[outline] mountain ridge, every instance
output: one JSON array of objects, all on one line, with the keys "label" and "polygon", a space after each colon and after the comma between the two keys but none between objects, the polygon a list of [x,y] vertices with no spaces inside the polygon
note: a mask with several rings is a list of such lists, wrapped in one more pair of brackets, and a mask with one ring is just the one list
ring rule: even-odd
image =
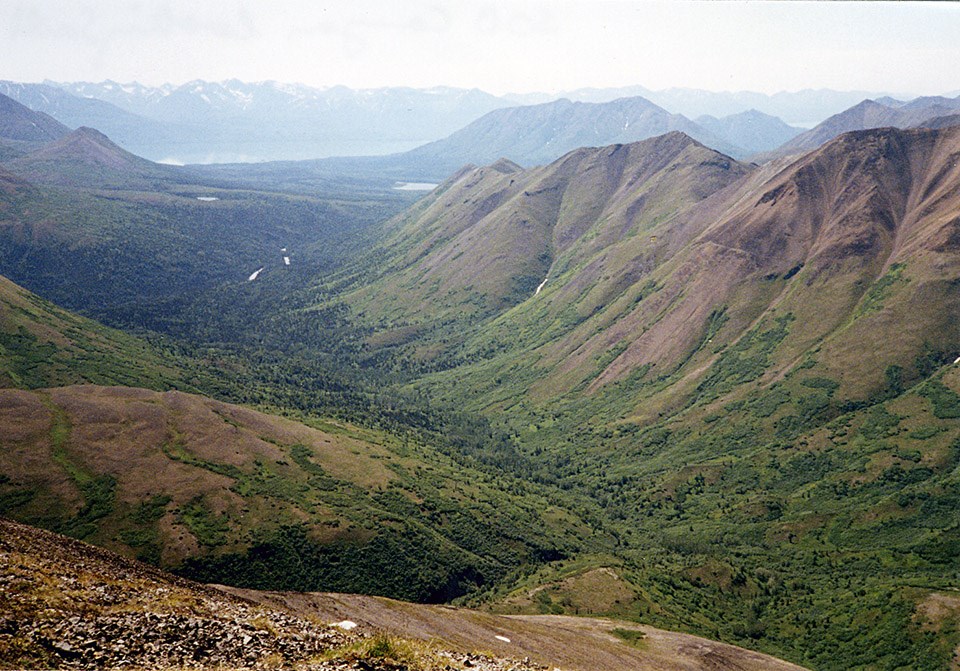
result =
[{"label": "mountain ridge", "polygon": [[68,128],[49,115],[31,110],[26,106],[5,95],[0,94],[0,138],[22,142],[45,143],[59,139],[69,132]]},{"label": "mountain ridge", "polygon": [[73,187],[129,189],[150,187],[156,189],[164,182],[176,180],[181,173],[176,167],[157,164],[123,149],[98,130],[87,127],[81,127],[36,150],[4,164],[7,169],[33,182]]},{"label": "mountain ridge", "polygon": [[682,131],[720,150],[737,150],[685,117],[671,114],[642,97],[618,99],[609,103],[581,103],[562,99],[554,102],[494,111],[446,138],[405,153],[402,159],[413,163],[426,162],[434,166],[443,165],[449,173],[465,163],[486,164],[504,156],[528,167],[548,163],[575,148],[637,141],[676,130]]},{"label": "mountain ridge", "polygon": [[960,98],[928,97],[921,97],[908,102],[894,101],[895,105],[890,106],[867,98],[854,106],[825,120],[813,128],[798,135],[773,151],[765,152],[752,158],[758,161],[800,153],[814,149],[845,132],[889,126],[899,128],[907,128],[921,124],[928,119],[948,114],[960,108]]},{"label": "mountain ridge", "polygon": [[[488,167],[462,172],[420,204],[407,234],[403,232],[404,219],[397,218],[387,228],[395,233],[385,244],[410,251],[402,253],[387,252],[387,256],[395,255],[398,272],[386,285],[371,290],[373,304],[385,310],[384,303],[391,301],[398,306],[428,299],[456,305],[461,295],[466,314],[474,310],[484,311],[526,300],[557,262],[571,264],[570,247],[584,236],[597,217],[616,216],[623,235],[637,224],[636,219],[653,219],[669,205],[669,193],[658,193],[655,184],[672,172],[679,182],[689,172],[683,183],[689,197],[700,199],[750,169],[678,132],[630,144],[573,150],[549,166],[506,174]],[[608,238],[594,244],[609,244]],[[381,266],[382,271],[392,266],[388,263]]]}]

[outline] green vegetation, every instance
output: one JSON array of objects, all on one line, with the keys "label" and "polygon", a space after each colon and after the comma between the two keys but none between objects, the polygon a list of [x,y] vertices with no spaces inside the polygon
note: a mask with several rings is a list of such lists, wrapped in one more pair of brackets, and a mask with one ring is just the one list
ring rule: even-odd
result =
[{"label": "green vegetation", "polygon": [[909,281],[902,275],[906,265],[902,263],[893,263],[887,273],[871,286],[869,290],[862,300],[857,311],[857,316],[861,316],[881,309],[892,288],[897,284]]},{"label": "green vegetation", "polygon": [[400,638],[383,633],[379,633],[359,640],[345,647],[335,649],[326,654],[323,658],[345,661],[362,668],[372,663],[388,668],[406,669],[410,671],[438,671],[462,667],[458,663],[456,667],[450,665],[453,661],[449,656],[443,655],[439,646],[426,642]]},{"label": "green vegetation", "polygon": [[629,645],[640,648],[642,648],[646,637],[645,633],[639,630],[619,628],[619,627],[611,630],[612,633]]},{"label": "green vegetation", "polygon": [[921,393],[929,399],[933,405],[933,412],[936,417],[941,419],[954,418],[960,418],[960,395],[943,385],[942,381],[934,379],[925,385]]},{"label": "green vegetation", "polygon": [[[199,550],[167,561],[188,577],[251,587],[345,591],[536,612],[616,616],[745,645],[818,669],[945,669],[960,638],[955,616],[920,617],[924,601],[955,588],[960,542],[956,513],[960,506],[960,379],[954,366],[956,338],[925,333],[931,343],[889,338],[861,357],[860,343],[842,340],[857,326],[897,312],[922,280],[899,262],[877,281],[858,275],[840,289],[819,285],[804,297],[801,291],[829,269],[809,261],[744,282],[683,321],[669,322],[695,285],[671,278],[655,235],[677,210],[678,190],[655,194],[654,213],[639,213],[601,256],[577,259],[605,233],[596,225],[573,252],[537,249],[508,276],[484,277],[448,293],[429,267],[408,264],[456,233],[424,226],[406,238],[397,232],[403,221],[374,226],[403,203],[372,188],[308,195],[292,173],[282,189],[270,193],[223,182],[217,204],[195,202],[187,189],[159,194],[49,190],[30,217],[0,232],[0,269],[51,299],[142,336],[102,328],[8,287],[0,332],[0,378],[6,386],[32,389],[82,382],[192,391],[281,414],[356,442],[333,458],[307,439],[265,435],[225,413],[216,414],[224,432],[202,443],[169,426],[157,450],[207,488],[184,497],[157,488],[140,501],[122,500],[123,481],[80,461],[70,442],[73,432],[66,412],[51,403],[50,456],[80,493],[80,507],[49,522],[36,509],[56,496],[6,467],[0,485],[0,510],[101,542],[126,544],[136,555],[158,564],[172,545],[160,530],[171,525]],[[848,305],[834,326],[818,331],[820,314],[803,302],[812,296]],[[237,433],[261,450],[212,456],[199,445],[220,445]],[[392,642],[382,639],[362,654],[400,660]],[[298,250],[289,270],[276,263],[280,247]],[[644,645],[638,632],[622,628],[613,632],[630,645]],[[665,323],[683,323],[683,328],[639,341]],[[532,299],[551,262],[550,283]],[[249,283],[249,272],[266,265],[263,277]],[[399,277],[398,292],[377,292]],[[412,214],[431,211],[432,197]]]},{"label": "green vegetation", "polygon": [[[702,398],[714,398],[738,385],[753,381],[766,371],[770,365],[769,356],[780,342],[786,337],[789,325],[795,318],[791,313],[775,319],[772,327],[765,329],[759,326],[745,335],[740,341],[722,353],[710,371],[699,384],[697,389]],[[708,334],[715,333],[722,325],[722,320],[712,319],[709,323]]]}]

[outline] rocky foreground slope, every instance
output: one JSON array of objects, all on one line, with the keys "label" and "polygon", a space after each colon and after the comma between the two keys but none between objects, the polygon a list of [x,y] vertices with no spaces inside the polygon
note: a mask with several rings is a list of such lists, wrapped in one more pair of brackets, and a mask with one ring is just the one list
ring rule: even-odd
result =
[{"label": "rocky foreground slope", "polygon": [[96,547],[0,518],[0,668],[141,669],[277,669],[373,669],[428,668],[539,669],[534,665],[437,650],[427,646],[406,645],[385,637],[350,633],[312,616],[296,615],[179,578]]},{"label": "rocky foreground slope", "polygon": [[0,518],[0,668],[139,669],[299,669],[436,670],[531,671],[562,666],[567,669],[656,669],[660,671],[694,671],[704,669],[742,669],[746,671],[795,671],[801,667],[732,646],[633,624],[583,618],[538,616],[506,617],[447,607],[413,605],[386,599],[349,595],[273,593],[219,589],[185,580],[85,543]]}]

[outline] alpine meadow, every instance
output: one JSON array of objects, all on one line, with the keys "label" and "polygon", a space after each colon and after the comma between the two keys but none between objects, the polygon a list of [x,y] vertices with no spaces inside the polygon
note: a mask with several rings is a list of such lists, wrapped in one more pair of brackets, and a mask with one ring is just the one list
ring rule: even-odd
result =
[{"label": "alpine meadow", "polygon": [[[552,92],[491,93],[472,87],[315,85],[259,78],[238,58],[236,75],[159,85],[67,76],[35,82],[11,65],[0,85],[0,668],[547,670],[960,670],[960,92],[956,81],[936,80],[937,96],[895,94],[907,84],[844,84],[769,93],[609,84],[602,78]],[[735,12],[910,12],[957,26],[957,7],[834,7],[748,2]],[[544,35],[589,2],[553,7],[527,0],[517,6],[544,11]],[[663,4],[596,3],[597,16],[632,16]],[[505,54],[493,18],[476,29],[491,40],[491,69]],[[240,30],[251,46],[292,15]],[[360,18],[349,36],[395,24]],[[467,10],[436,10],[444,32]],[[403,27],[426,20],[417,1]],[[677,12],[716,12],[695,1]],[[202,15],[181,7],[168,22]],[[505,2],[478,4],[508,14]]]}]

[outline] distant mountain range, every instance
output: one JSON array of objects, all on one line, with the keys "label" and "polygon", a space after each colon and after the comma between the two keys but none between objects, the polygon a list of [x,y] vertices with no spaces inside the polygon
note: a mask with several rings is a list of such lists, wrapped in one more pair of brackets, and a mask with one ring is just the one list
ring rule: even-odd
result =
[{"label": "distant mountain range", "polygon": [[[653,91],[640,86],[604,89],[581,89],[552,96],[544,94],[495,96],[476,90],[437,87],[429,89],[393,88],[354,90],[344,87],[320,88],[276,82],[247,83],[236,80],[209,82],[198,80],[183,84],[154,87],[113,82],[32,83],[0,82],[0,92],[73,128],[84,126],[97,128],[127,150],[153,160],[200,163],[393,154],[448,136],[494,109],[558,101],[565,98],[572,102],[608,103],[621,98],[642,97],[674,115],[725,117],[750,112],[779,117],[789,124],[812,125],[876,93],[819,90],[769,95],[749,92],[719,93],[688,89]],[[690,133],[721,150],[740,156],[774,149],[770,142],[787,136],[782,122],[777,130],[760,129],[747,138],[742,129],[729,138],[719,126]],[[622,141],[617,136],[596,143]],[[667,129],[687,130],[675,123]]]},{"label": "distant mountain range", "polygon": [[884,127],[909,128],[923,125],[925,121],[954,114],[960,111],[960,98],[924,97],[905,102],[886,97],[875,100],[864,100],[850,108],[825,120],[813,128],[798,135],[774,150],[757,156],[754,160],[763,160],[811,151],[845,132]]},{"label": "distant mountain range", "polygon": [[749,91],[721,92],[687,88],[671,88],[660,90],[653,90],[640,86],[614,88],[584,88],[563,92],[553,95],[540,93],[526,94],[509,94],[503,97],[521,104],[533,104],[546,102],[556,98],[567,98],[574,101],[591,102],[608,102],[621,97],[641,96],[671,111],[693,118],[706,115],[720,117],[756,110],[780,118],[788,124],[809,127],[867,98],[875,98],[886,94],[866,91],[837,91],[826,89],[808,89],[792,92],[783,91],[772,95]]},{"label": "distant mountain range", "polygon": [[[913,126],[921,112],[913,105],[874,93],[809,90],[771,95],[749,92],[711,92],[693,89],[650,90],[640,86],[600,89],[579,89],[552,96],[541,94],[494,96],[481,91],[442,87],[426,89],[396,88],[354,90],[343,87],[322,88],[276,82],[198,81],[157,87],[113,82],[32,83],[0,82],[1,93],[72,128],[84,126],[98,129],[124,149],[155,161],[189,163],[314,159],[332,156],[365,156],[394,154],[415,150],[401,162],[440,159],[448,173],[468,162],[484,165],[504,155],[525,165],[543,164],[576,147],[634,141],[677,129],[737,159],[755,155],[765,158],[801,132],[790,123],[809,126],[840,113],[870,97],[898,112],[896,127]],[[774,156],[811,148],[843,131],[870,126],[830,121],[827,129],[814,129]],[[922,98],[918,106],[944,105],[941,115],[949,111],[949,98]],[[525,130],[522,139],[510,138],[512,123]],[[492,112],[500,112],[479,125],[470,126]],[[7,143],[6,156],[16,153]]]},{"label": "distant mountain range", "polygon": [[45,112],[70,127],[91,126],[107,134],[127,150],[155,160],[199,163],[283,159],[303,159],[334,155],[375,155],[404,150],[447,135],[487,112],[511,103],[480,91],[440,87],[429,89],[390,88],[355,91],[341,86],[325,89],[274,82],[246,83],[232,80],[218,83],[195,81],[179,86],[148,87],[137,84],[124,85],[113,82],[28,84],[0,81],[0,91],[37,111]]},{"label": "distant mountain range", "polygon": [[642,97],[630,97],[603,103],[572,102],[564,99],[546,103],[513,107],[495,110],[447,137],[402,153],[383,157],[337,158],[303,164],[321,172],[356,171],[395,175],[399,178],[415,178],[442,181],[465,165],[485,165],[504,158],[526,167],[546,164],[577,148],[630,143],[676,131],[681,132],[729,156],[742,158],[755,152],[756,147],[774,148],[800,131],[775,118],[753,110],[721,119],[706,116],[697,123],[680,114],[673,114]]}]

